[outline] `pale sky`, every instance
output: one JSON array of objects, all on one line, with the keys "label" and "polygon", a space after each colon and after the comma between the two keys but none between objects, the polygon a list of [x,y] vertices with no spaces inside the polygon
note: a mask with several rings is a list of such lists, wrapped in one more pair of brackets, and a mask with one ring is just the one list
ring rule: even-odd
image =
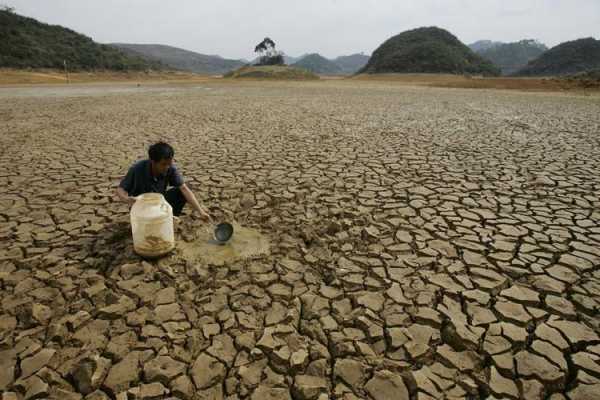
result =
[{"label": "pale sky", "polygon": [[510,42],[526,38],[537,39],[551,47],[562,42],[590,36],[600,39],[600,0],[298,0],[161,0],[0,0],[0,3],[14,7],[17,13],[35,18],[47,23],[63,25],[91,37],[98,42],[153,43],[175,46],[205,54],[218,54],[224,57],[253,59],[253,47],[267,35],[277,43],[277,48],[292,56],[316,52],[330,58],[360,52],[369,54],[388,38],[403,31],[423,26],[438,26],[450,31],[466,44],[482,39]]}]

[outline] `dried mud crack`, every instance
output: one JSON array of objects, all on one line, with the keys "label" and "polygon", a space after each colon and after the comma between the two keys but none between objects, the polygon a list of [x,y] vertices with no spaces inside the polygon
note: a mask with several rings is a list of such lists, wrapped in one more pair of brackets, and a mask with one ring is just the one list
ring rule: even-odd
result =
[{"label": "dried mud crack", "polygon": [[[363,81],[209,83],[202,86],[183,85],[145,90],[103,87],[0,89],[1,140],[0,205],[0,391],[3,399],[319,399],[575,399],[596,399],[600,390],[600,99],[595,96],[422,88]],[[210,247],[193,246],[202,223],[187,215],[177,227],[177,250],[161,260],[142,260],[133,251],[126,205],[114,201],[114,187],[131,162],[145,156],[147,145],[162,138],[176,148],[176,162],[190,185],[219,218],[242,220],[256,249],[232,258],[204,256]]]}]

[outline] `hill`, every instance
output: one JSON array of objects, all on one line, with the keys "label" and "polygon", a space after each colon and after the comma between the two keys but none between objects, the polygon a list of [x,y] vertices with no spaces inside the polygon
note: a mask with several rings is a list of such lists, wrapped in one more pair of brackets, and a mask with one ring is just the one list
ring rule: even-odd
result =
[{"label": "hill", "polygon": [[596,69],[574,74],[556,79],[554,80],[562,80],[575,85],[581,88],[586,89],[600,89],[600,69]]},{"label": "hill", "polygon": [[514,73],[528,64],[528,62],[538,57],[548,49],[544,44],[534,40],[522,40],[518,42],[500,44],[483,50],[477,51],[479,55],[493,63],[501,69],[503,75],[509,75]]},{"label": "hill", "polygon": [[569,76],[568,78],[575,79],[592,79],[598,81],[600,81],[600,69],[594,69],[588,71],[575,74]]},{"label": "hill", "polygon": [[90,38],[62,26],[45,24],[34,19],[22,16],[10,11],[0,9],[0,67],[21,68],[63,68],[65,60],[70,70],[135,70],[160,69],[164,67],[158,62],[150,62],[139,57],[128,55],[113,47],[97,43]]},{"label": "hill", "polygon": [[301,68],[307,70],[316,74],[329,75],[335,75],[342,74],[343,72],[342,68],[333,62],[322,56],[318,54],[314,53],[303,57],[297,62],[292,65],[294,67]]},{"label": "hill", "polygon": [[362,54],[353,54],[351,55],[338,57],[332,60],[332,62],[339,66],[344,74],[353,74],[357,72],[366,65],[370,57],[366,55]]},{"label": "hill", "polygon": [[308,54],[305,54],[298,57],[294,57],[289,55],[284,55],[285,64],[287,65],[291,65],[299,61]]},{"label": "hill", "polygon": [[499,75],[501,71],[490,62],[476,54],[448,31],[435,27],[425,27],[404,32],[389,39],[376,49],[366,66],[359,72],[368,73],[437,73]]},{"label": "hill", "polygon": [[[369,56],[362,54],[354,54],[347,56],[340,56],[334,59],[328,59],[316,53],[311,53],[295,57],[287,55],[284,55],[285,65],[296,65],[301,68],[307,69],[319,74],[353,74],[360,70],[369,61]],[[250,63],[255,65],[258,61],[258,57]]]},{"label": "hill", "polygon": [[112,46],[132,55],[138,56],[150,61],[158,61],[170,67],[180,70],[198,73],[217,74],[221,74],[243,66],[244,62],[240,60],[235,60],[225,59],[219,56],[213,55],[206,55],[166,45],[152,44],[137,44],[113,43]]},{"label": "hill", "polygon": [[311,72],[303,69],[287,66],[245,66],[233,71],[229,72],[224,75],[225,78],[243,79],[246,78],[260,79],[281,80],[315,80],[320,78]]},{"label": "hill", "polygon": [[501,45],[505,43],[501,42],[500,42],[488,40],[480,40],[468,45],[469,48],[473,51],[477,53],[481,51],[490,49]]},{"label": "hill", "polygon": [[562,76],[575,74],[590,71],[596,69],[600,69],[600,41],[593,38],[586,38],[567,42],[558,45],[545,52],[541,56],[530,62],[523,68],[515,73],[515,75],[526,76]]}]

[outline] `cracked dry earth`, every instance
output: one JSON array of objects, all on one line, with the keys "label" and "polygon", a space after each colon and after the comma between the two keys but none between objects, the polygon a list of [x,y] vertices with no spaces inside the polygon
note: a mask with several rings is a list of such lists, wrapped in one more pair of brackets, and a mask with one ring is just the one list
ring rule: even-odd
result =
[{"label": "cracked dry earth", "polygon": [[[90,86],[0,90],[1,171],[0,176],[0,391],[3,399],[295,399],[552,399],[595,399],[600,397],[600,98],[573,95],[415,88],[378,83],[338,81],[302,83],[231,83],[215,81],[204,85],[142,88]],[[217,216],[227,212],[270,239],[270,252],[222,265],[208,265],[173,254],[158,261],[143,261],[133,253],[126,205],[115,202],[113,189],[131,162],[144,156],[148,144],[163,137],[176,147],[176,161],[190,186]],[[187,240],[201,223],[188,216],[176,227],[179,242]]]}]

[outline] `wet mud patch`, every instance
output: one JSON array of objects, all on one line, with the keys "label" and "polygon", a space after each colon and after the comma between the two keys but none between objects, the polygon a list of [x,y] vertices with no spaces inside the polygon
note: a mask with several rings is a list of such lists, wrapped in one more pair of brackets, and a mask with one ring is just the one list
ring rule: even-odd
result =
[{"label": "wet mud patch", "polygon": [[269,256],[271,251],[269,238],[258,230],[242,226],[237,223],[233,223],[234,229],[234,235],[228,243],[222,245],[215,242],[212,235],[212,231],[209,227],[194,228],[184,228],[184,238],[178,241],[175,256],[189,263],[196,263],[219,266],[229,265],[236,262],[262,257]]}]

